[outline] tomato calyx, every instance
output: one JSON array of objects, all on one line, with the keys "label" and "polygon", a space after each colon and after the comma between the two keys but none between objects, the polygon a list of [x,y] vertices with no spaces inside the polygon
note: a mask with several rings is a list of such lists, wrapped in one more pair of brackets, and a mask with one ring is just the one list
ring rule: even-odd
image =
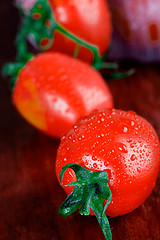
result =
[{"label": "tomato calyx", "polygon": [[10,63],[8,63],[4,66],[2,70],[2,74],[5,76],[10,76],[10,87],[12,91],[14,87],[17,80],[18,75],[19,73],[30,59],[34,57],[32,54],[28,53],[25,55],[25,59],[22,59],[22,61]]},{"label": "tomato calyx", "polygon": [[[108,176],[107,172],[103,171],[91,171],[77,164],[73,163],[69,163],[62,168],[60,174],[60,181],[62,185],[63,176],[66,170],[70,168],[75,172],[77,180],[76,182],[72,182],[66,185],[63,185],[63,187],[70,186],[74,186],[74,188],[70,195],[66,199],[62,204],[59,209],[59,214],[66,217],[70,215],[78,209],[80,208],[79,213],[82,215],[90,215],[90,209],[93,211],[99,223],[104,235],[106,240],[111,240],[112,236],[110,228],[109,222],[105,213],[105,212],[111,201],[112,194],[108,185]],[[104,201],[106,202],[104,206]]]}]

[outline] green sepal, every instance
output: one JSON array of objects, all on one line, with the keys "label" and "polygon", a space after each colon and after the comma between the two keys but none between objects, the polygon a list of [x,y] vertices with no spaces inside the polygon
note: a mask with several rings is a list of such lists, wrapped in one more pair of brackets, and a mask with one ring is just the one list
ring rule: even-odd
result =
[{"label": "green sepal", "polygon": [[[47,0],[37,0],[35,4],[31,10],[26,14],[23,12],[23,18],[21,26],[17,35],[16,41],[17,51],[17,60],[21,59],[28,53],[27,46],[27,40],[28,38],[32,38],[32,40],[35,44],[37,49],[38,48],[39,48],[41,40],[44,38],[48,38],[49,43],[47,47],[49,48],[51,46],[52,42],[53,32],[53,28],[55,27],[55,23],[52,16],[52,12]],[[50,23],[52,27],[46,27],[46,21],[48,20],[52,22]],[[34,19],[34,14],[39,14],[39,18],[38,19]],[[21,13],[22,12],[20,7],[18,6],[19,7]]]},{"label": "green sepal", "polygon": [[26,58],[22,60],[24,61],[18,62],[9,63],[5,64],[2,70],[3,77],[4,76],[9,76],[11,80],[10,81],[10,86],[12,91],[17,80],[19,73],[30,59],[33,58],[33,55],[29,53],[24,57]]},{"label": "green sepal", "polygon": [[135,73],[135,70],[133,69],[131,69],[125,72],[120,72],[116,70],[115,70],[112,72],[108,74],[108,73],[103,75],[106,80],[108,81],[113,79],[114,80],[128,77]]},{"label": "green sepal", "polygon": [[[80,208],[79,213],[82,215],[89,215],[91,208],[94,213],[99,223],[104,235],[106,240],[111,240],[112,238],[109,222],[105,213],[106,210],[111,201],[112,194],[108,185],[108,175],[106,171],[91,171],[85,168],[84,168],[77,164],[73,163],[70,163],[62,168],[60,175],[60,181],[62,185],[63,176],[66,170],[70,168],[75,172],[76,176],[76,181],[63,186],[63,187],[70,186],[74,186],[74,188],[70,195],[66,199],[62,204],[59,209],[59,214],[63,216],[68,216]],[[104,206],[104,201],[106,202]]]}]

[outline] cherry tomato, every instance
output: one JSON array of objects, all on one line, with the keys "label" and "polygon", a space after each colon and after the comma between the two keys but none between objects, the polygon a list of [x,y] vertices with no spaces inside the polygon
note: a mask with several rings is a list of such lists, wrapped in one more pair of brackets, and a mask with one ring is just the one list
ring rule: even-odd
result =
[{"label": "cherry tomato", "polygon": [[80,60],[72,58],[63,54],[51,52],[53,53],[42,53],[32,58],[23,68],[19,73],[18,77],[13,90],[13,103],[23,117],[35,127],[47,134],[54,137],[58,137],[67,132],[70,127],[74,124],[79,117],[90,113],[92,110],[106,107],[109,108],[113,107],[112,97],[107,85],[99,73],[86,63],[80,61]]},{"label": "cherry tomato", "polygon": [[[160,144],[156,133],[151,125],[144,119],[132,111],[127,112],[119,110],[100,110],[92,113],[88,116],[79,119],[76,123],[61,140],[61,143],[58,150],[56,164],[56,173],[59,180],[60,173],[64,166],[69,163],[78,164],[83,167],[92,171],[104,171],[108,173],[109,188],[110,188],[112,195],[111,202],[106,211],[106,214],[110,216],[116,216],[129,213],[142,204],[151,193],[155,185],[159,170],[160,162]],[[68,168],[63,175],[62,183],[65,185],[76,181],[76,175],[72,168]],[[70,186],[63,186],[68,196],[74,188]],[[80,184],[84,185],[84,181],[80,181]]]},{"label": "cherry tomato", "polygon": [[[103,0],[92,0],[94,1],[86,0],[82,0],[80,1],[76,0],[68,1],[64,0],[60,1],[50,0],[50,3],[52,7],[53,13],[55,18],[58,22],[60,24],[75,35],[87,42],[96,46],[97,46],[100,55],[102,56],[106,51],[108,49],[111,38],[111,34],[112,30],[110,12],[107,3],[107,1]],[[53,46],[50,48],[54,50],[62,51],[71,55],[73,55],[76,44],[74,41],[69,41],[65,35],[57,31],[54,34],[55,40],[54,38]],[[79,46],[78,57],[88,62],[94,61],[93,60],[92,52],[84,46]]]},{"label": "cherry tomato", "polygon": [[37,0],[30,10],[29,12],[28,9],[27,0],[25,5],[21,3],[20,9],[24,8],[24,14],[21,29],[17,38],[18,56],[22,56],[22,48],[25,49],[24,45],[26,41],[26,37],[37,48],[42,51],[59,51],[73,56],[73,55],[89,63],[100,61],[102,56],[105,54],[108,49],[110,43],[112,31],[111,17],[107,1],[103,0],[80,0],[82,1],[74,0],[70,1],[64,0],[59,1],[55,0]]}]

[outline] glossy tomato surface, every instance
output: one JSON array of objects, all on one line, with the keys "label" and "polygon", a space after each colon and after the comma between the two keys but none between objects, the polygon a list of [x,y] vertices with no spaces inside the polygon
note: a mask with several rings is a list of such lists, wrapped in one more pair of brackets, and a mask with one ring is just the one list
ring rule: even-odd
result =
[{"label": "glossy tomato surface", "polygon": [[59,137],[66,132],[76,121],[79,117],[90,113],[92,110],[106,107],[111,109],[113,105],[112,97],[107,85],[99,73],[87,64],[60,53],[43,53],[38,55],[29,61],[26,65],[20,72],[13,91],[13,100],[14,104],[23,117],[34,126],[49,135],[55,137]]},{"label": "glossy tomato surface", "polygon": [[[98,49],[99,53],[101,56],[106,52],[108,48],[110,43],[112,30],[111,17],[108,5],[106,0],[80,0],[82,1],[76,0],[49,0],[52,8],[53,14],[57,22],[63,26],[67,30],[72,33],[76,36],[89,43],[95,45]],[[63,52],[68,54],[73,55],[75,48],[77,45],[76,41],[70,39],[65,35],[58,31],[54,31],[54,37],[53,44],[50,50],[54,50]],[[93,62],[93,56],[91,50],[81,45],[79,48],[77,57],[84,60],[88,62]]]},{"label": "glossy tomato surface", "polygon": [[[61,140],[61,143],[58,150],[56,164],[56,171],[58,179],[62,168],[64,166],[68,163],[77,163],[90,170],[99,171],[107,171],[109,178],[109,186],[112,193],[111,203],[107,209],[106,214],[110,216],[116,216],[126,214],[132,211],[143,203],[150,194],[155,184],[158,175],[160,163],[160,144],[156,133],[151,125],[144,119],[131,111],[127,112],[119,110],[100,110],[94,112],[87,117],[80,118],[74,126]],[[63,184],[67,184],[76,181],[76,176],[72,169],[67,169],[63,177]],[[64,188],[68,195],[72,191],[72,187],[64,187]]]}]

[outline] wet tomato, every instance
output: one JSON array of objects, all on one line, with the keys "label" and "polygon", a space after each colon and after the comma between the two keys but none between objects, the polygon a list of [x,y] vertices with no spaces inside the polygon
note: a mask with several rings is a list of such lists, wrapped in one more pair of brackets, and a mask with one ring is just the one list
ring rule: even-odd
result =
[{"label": "wet tomato", "polygon": [[76,59],[74,59],[66,55],[52,52],[53,53],[43,53],[36,56],[31,59],[28,62],[19,73],[13,90],[13,103],[23,117],[35,127],[47,134],[54,137],[58,137],[67,132],[70,127],[74,124],[79,117],[90,113],[92,110],[106,107],[111,108],[113,107],[113,103],[111,94],[107,85],[99,73],[89,65]]},{"label": "wet tomato", "polygon": [[[127,112],[119,110],[98,110],[85,117],[79,119],[76,123],[61,140],[57,155],[56,166],[57,177],[64,187],[66,192],[69,196],[60,208],[60,214],[67,216],[79,208],[81,214],[90,214],[90,209],[94,212],[105,235],[106,239],[110,239],[111,234],[107,235],[105,228],[108,229],[108,226],[105,213],[110,216],[116,216],[129,213],[142,204],[151,193],[156,181],[158,175],[160,163],[160,144],[156,133],[152,126],[144,119],[132,111]],[[103,204],[107,200],[108,207],[103,208]]]}]

